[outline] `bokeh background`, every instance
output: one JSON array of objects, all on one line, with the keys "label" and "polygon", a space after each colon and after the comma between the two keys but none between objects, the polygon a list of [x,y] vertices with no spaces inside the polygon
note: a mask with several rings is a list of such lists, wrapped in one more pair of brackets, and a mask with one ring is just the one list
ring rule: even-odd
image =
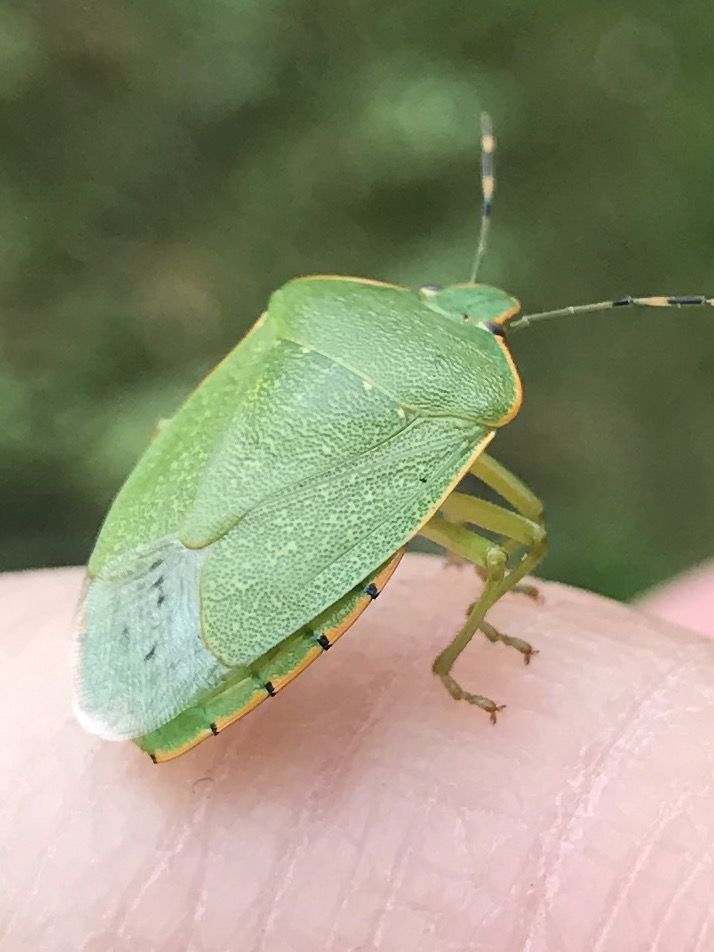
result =
[{"label": "bokeh background", "polygon": [[[714,22],[708,0],[666,5],[644,0],[574,4],[568,0],[499,3],[482,0],[351,0],[45,0],[41,4],[1,1],[0,22],[0,567],[7,569],[83,562],[108,504],[153,429],[259,314],[272,290],[297,273],[341,272],[414,285],[465,280],[470,269],[478,218],[478,114],[486,107],[496,126],[498,183],[491,244],[481,278],[517,294],[529,311],[632,293],[714,293]],[[513,337],[527,395],[522,413],[498,438],[492,451],[545,498],[552,549],[542,574],[624,598],[714,552],[714,310],[683,312],[625,312],[544,324]]]}]

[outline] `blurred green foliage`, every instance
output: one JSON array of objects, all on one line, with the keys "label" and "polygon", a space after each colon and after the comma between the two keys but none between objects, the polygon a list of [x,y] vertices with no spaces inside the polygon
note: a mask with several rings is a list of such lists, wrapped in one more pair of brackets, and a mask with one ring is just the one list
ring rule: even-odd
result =
[{"label": "blurred green foliage", "polygon": [[[355,273],[412,285],[464,280],[470,267],[478,212],[478,113],[487,107],[496,125],[498,186],[491,246],[481,278],[521,296],[527,311],[633,293],[714,293],[714,113],[711,102],[712,13],[705,0],[667,6],[639,0],[593,4],[424,0],[291,0],[51,0],[34,4],[0,1],[0,567],[11,568],[84,561],[106,507],[159,419],[171,414],[183,395],[259,315],[272,289],[297,273]],[[542,325],[512,339],[527,391],[523,413],[498,438],[493,451],[546,500],[552,543],[543,574],[623,597],[711,553],[714,534],[714,314],[690,311],[618,313]]]}]

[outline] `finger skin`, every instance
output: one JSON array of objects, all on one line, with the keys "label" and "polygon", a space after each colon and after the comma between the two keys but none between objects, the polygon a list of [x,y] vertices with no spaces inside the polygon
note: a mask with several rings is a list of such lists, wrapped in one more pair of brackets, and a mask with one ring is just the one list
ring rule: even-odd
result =
[{"label": "finger skin", "polygon": [[711,562],[686,573],[644,596],[638,603],[642,608],[656,616],[686,627],[705,635],[714,636],[714,563]]},{"label": "finger skin", "polygon": [[501,630],[533,642],[541,651],[526,668],[515,651],[480,640],[470,644],[455,671],[461,683],[508,704],[494,728],[480,711],[452,700],[430,671],[431,660],[458,627],[480,584],[470,569],[445,568],[436,558],[409,556],[387,589],[345,638],[277,697],[219,736],[172,763],[156,766],[130,743],[105,743],[83,732],[69,713],[68,641],[82,574],[74,569],[5,576],[0,582],[0,716],[5,729],[0,751],[0,946],[3,952],[228,949],[296,952],[494,950],[704,950],[712,947],[712,843],[714,839],[714,642],[604,599],[553,584],[542,585],[542,605],[523,595],[508,595],[489,617]]}]

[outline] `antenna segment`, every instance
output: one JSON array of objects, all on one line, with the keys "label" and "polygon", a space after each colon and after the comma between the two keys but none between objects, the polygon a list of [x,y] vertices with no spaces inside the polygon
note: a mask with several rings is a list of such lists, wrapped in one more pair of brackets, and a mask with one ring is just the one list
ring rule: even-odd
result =
[{"label": "antenna segment", "polygon": [[483,200],[479,238],[469,282],[474,283],[476,279],[481,261],[485,253],[490,223],[490,217],[495,184],[493,165],[493,154],[495,150],[495,141],[491,119],[488,113],[482,112],[481,117],[481,160],[482,164],[481,181]]}]

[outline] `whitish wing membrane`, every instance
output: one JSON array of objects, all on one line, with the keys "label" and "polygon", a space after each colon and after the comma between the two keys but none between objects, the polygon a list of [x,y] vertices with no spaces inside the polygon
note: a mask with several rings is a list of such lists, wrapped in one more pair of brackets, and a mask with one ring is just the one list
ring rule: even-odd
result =
[{"label": "whitish wing membrane", "polygon": [[110,562],[99,577],[88,583],[81,627],[74,655],[75,709],[78,719],[88,730],[104,738],[116,740],[134,738],[158,728],[187,708],[197,695],[217,684],[228,670],[206,649],[200,633],[199,577],[207,550],[189,550],[175,539],[164,539],[140,552],[133,551]]}]

